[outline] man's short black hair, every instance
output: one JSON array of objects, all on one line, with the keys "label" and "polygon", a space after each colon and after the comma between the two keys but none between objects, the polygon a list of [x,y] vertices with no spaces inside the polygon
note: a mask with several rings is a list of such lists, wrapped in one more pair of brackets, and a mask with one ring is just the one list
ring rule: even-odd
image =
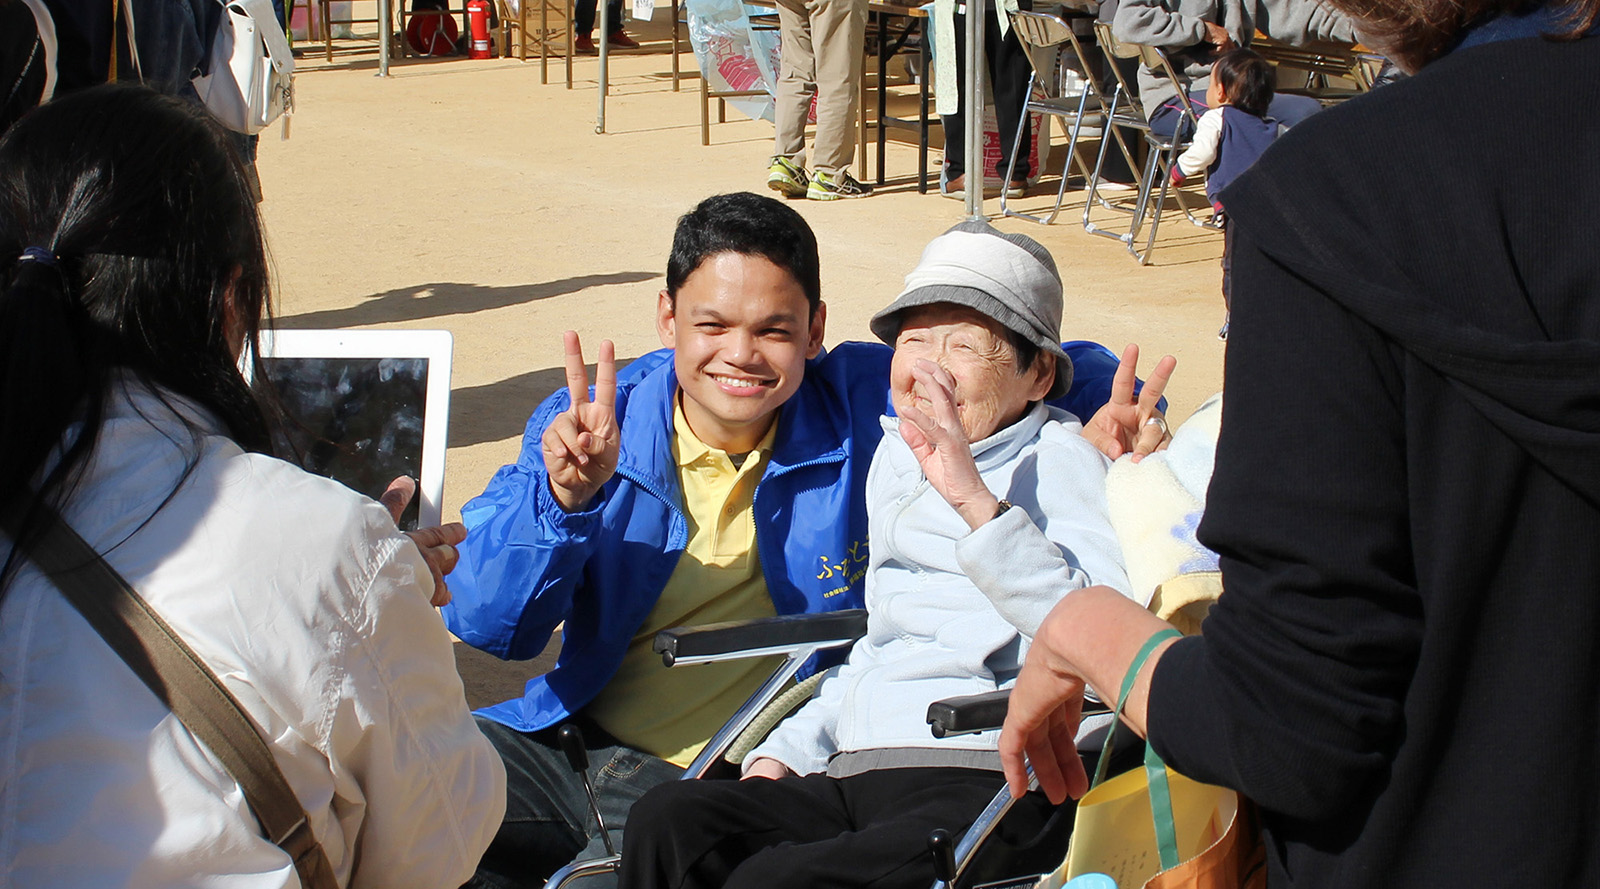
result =
[{"label": "man's short black hair", "polygon": [[1218,78],[1228,104],[1256,117],[1265,117],[1274,95],[1274,70],[1262,56],[1248,48],[1236,48],[1220,56],[1214,64],[1211,76]]},{"label": "man's short black hair", "polygon": [[708,257],[724,252],[763,257],[790,274],[805,292],[811,313],[815,313],[820,303],[820,263],[815,235],[801,215],[778,200],[747,192],[715,195],[706,199],[678,220],[667,270],[667,293],[673,301],[686,280]]}]

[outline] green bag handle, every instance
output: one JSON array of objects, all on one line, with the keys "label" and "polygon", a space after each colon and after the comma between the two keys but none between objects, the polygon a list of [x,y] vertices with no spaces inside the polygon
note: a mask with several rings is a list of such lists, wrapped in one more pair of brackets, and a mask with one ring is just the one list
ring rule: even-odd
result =
[{"label": "green bag handle", "polygon": [[[1180,863],[1177,847],[1175,826],[1166,768],[1153,746],[1146,743],[1145,766],[1156,840],[1162,869],[1167,871]],[[1173,627],[1157,632],[1147,639],[1135,656],[1123,679],[1112,723],[1107,733],[1091,787],[1099,786],[1105,779],[1117,730],[1125,704],[1140,671],[1151,653],[1162,643],[1169,639],[1182,637],[1182,633]]]}]

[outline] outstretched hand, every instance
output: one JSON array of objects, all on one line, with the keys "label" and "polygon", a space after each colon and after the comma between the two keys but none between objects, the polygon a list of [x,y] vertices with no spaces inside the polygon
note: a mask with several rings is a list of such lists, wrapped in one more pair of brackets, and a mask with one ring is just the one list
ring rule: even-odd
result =
[{"label": "outstretched hand", "polygon": [[955,381],[947,370],[928,360],[920,359],[912,369],[914,381],[920,385],[931,406],[933,417],[909,405],[902,413],[901,434],[933,487],[974,530],[994,517],[999,501],[987,487],[978,472],[965,429],[961,424],[954,397]]},{"label": "outstretched hand", "polygon": [[1031,646],[1026,661],[1009,698],[999,746],[1002,766],[1012,798],[1020,798],[1029,788],[1027,768],[1030,764],[1041,788],[1052,803],[1061,804],[1068,798],[1081,798],[1088,788],[1088,779],[1075,740],[1083,706],[1085,682],[1062,665],[1050,664],[1051,658],[1047,652],[1034,653],[1036,646]]},{"label": "outstretched hand", "polygon": [[1108,457],[1114,460],[1131,452],[1133,462],[1139,462],[1145,456],[1168,445],[1171,437],[1158,404],[1176,366],[1176,360],[1171,354],[1162,358],[1137,396],[1134,392],[1139,351],[1137,344],[1129,344],[1124,351],[1113,380],[1110,400],[1097,411],[1084,426],[1083,436]]},{"label": "outstretched hand", "polygon": [[[467,529],[460,523],[448,523],[444,525],[404,532],[417,546],[429,567],[434,584],[430,602],[434,607],[442,607],[451,601],[451,595],[444,578],[455,568],[459,555],[456,546],[467,538]],[[410,477],[402,476],[393,480],[379,498],[397,524],[406,507],[417,493],[417,483]]]},{"label": "outstretched hand", "polygon": [[567,512],[584,509],[616,470],[620,444],[620,434],[615,412],[616,380],[614,346],[610,340],[601,341],[597,365],[593,401],[589,396],[589,383],[577,332],[564,332],[566,379],[571,401],[569,410],[557,416],[544,431],[541,444],[543,457],[552,493]]}]

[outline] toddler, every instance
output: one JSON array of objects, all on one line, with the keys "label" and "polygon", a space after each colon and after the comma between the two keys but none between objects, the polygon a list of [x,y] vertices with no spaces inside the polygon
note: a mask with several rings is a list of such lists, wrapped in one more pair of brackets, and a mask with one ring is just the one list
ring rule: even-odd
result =
[{"label": "toddler", "polygon": [[[1249,49],[1239,48],[1223,54],[1214,63],[1206,98],[1209,109],[1200,118],[1190,146],[1179,157],[1171,172],[1172,180],[1178,184],[1201,170],[1207,171],[1206,192],[1224,229],[1223,288],[1225,307],[1231,308],[1231,238],[1227,233],[1225,210],[1220,199],[1221,191],[1258,158],[1279,135],[1279,123],[1266,115],[1274,95],[1274,70],[1260,55]],[[1226,316],[1218,338],[1227,339],[1228,323]]]}]

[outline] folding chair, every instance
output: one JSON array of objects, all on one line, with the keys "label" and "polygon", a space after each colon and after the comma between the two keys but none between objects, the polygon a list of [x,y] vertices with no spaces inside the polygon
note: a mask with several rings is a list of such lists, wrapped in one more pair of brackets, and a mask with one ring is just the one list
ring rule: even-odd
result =
[{"label": "folding chair", "polygon": [[[1171,189],[1170,171],[1179,153],[1185,149],[1198,123],[1198,117],[1189,98],[1190,81],[1179,72],[1166,53],[1159,47],[1128,43],[1117,39],[1108,24],[1096,23],[1096,34],[1109,58],[1138,58],[1144,66],[1167,77],[1178,88],[1177,99],[1181,118],[1171,137],[1153,133],[1141,103],[1132,98],[1120,106],[1107,126],[1133,128],[1143,132],[1147,153],[1130,226],[1126,233],[1114,233],[1091,226],[1088,218],[1089,206],[1085,210],[1085,227],[1088,231],[1121,240],[1141,265],[1149,264],[1167,195]],[[1188,220],[1199,227],[1216,229],[1210,221],[1197,217],[1184,201],[1181,190],[1173,193]],[[1128,97],[1134,92],[1123,72],[1113,63],[1112,68],[1118,82],[1117,95]],[[1137,243],[1147,216],[1151,225],[1143,251]],[[1106,147],[1103,141],[1094,179],[1096,183]]]},{"label": "folding chair", "polygon": [[[497,0],[501,30],[502,57],[508,54],[513,30],[518,32],[518,59],[527,62],[529,41],[537,41],[541,67],[541,84],[548,84],[548,65],[552,32],[549,19],[553,10],[560,17],[565,38],[565,63],[567,88],[572,89],[574,48],[569,4],[564,0],[558,4],[556,0],[519,0],[516,11],[512,12],[509,0]],[[535,3],[538,7],[539,25],[536,31],[529,27]]]},{"label": "folding chair", "polygon": [[1135,89],[1117,63],[1119,59],[1138,59],[1138,48],[1115,39],[1109,23],[1095,22],[1094,29],[1097,42],[1116,83],[1109,101],[1104,103],[1105,120],[1102,129],[1101,142],[1095,165],[1086,188],[1087,197],[1081,222],[1086,232],[1122,241],[1126,245],[1131,245],[1133,237],[1126,232],[1103,228],[1092,222],[1091,213],[1096,206],[1133,215],[1136,207],[1112,201],[1100,193],[1100,185],[1108,150],[1114,141],[1128,166],[1138,179],[1134,183],[1139,194],[1145,191],[1141,165],[1134,160],[1134,153],[1123,134],[1126,129],[1149,135],[1149,126],[1145,112]]},{"label": "folding chair", "polygon": [[[1060,118],[1069,135],[1067,150],[1055,204],[1044,218],[1009,209],[1007,197],[1003,190],[1000,205],[1002,214],[1050,225],[1059,213],[1075,162],[1086,178],[1092,169],[1078,154],[1080,133],[1084,127],[1104,127],[1106,104],[1096,93],[1082,49],[1068,21],[1057,15],[1027,11],[1013,13],[1012,23],[1032,66],[1026,101],[1013,143],[1014,148],[1007,166],[1006,182],[1013,181],[1018,156],[1024,151],[1022,132],[1030,114],[1037,112]],[[1081,68],[1075,68],[1064,51],[1070,45]],[[1093,98],[1095,111],[1090,111]]]},{"label": "folding chair", "polygon": [[[701,778],[720,769],[736,766],[779,720],[811,697],[820,679],[820,672],[797,684],[789,684],[804,665],[820,652],[849,647],[866,632],[867,615],[863,608],[816,614],[794,615],[747,621],[734,621],[689,628],[681,627],[658,632],[652,647],[669,667],[718,662],[753,657],[785,655],[783,663],[714,735],[681,777],[685,780]],[[572,880],[615,872],[620,867],[620,855],[612,854],[601,858],[571,863],[551,876],[544,889],[560,889]]]},{"label": "folding chair", "polygon": [[[1182,190],[1171,190],[1171,171],[1179,154],[1187,147],[1198,124],[1198,116],[1189,97],[1190,82],[1180,74],[1168,55],[1160,47],[1137,45],[1142,63],[1153,70],[1163,74],[1179,87],[1178,98],[1181,119],[1171,138],[1160,136],[1147,129],[1145,135],[1149,147],[1141,196],[1130,232],[1129,249],[1142,265],[1149,264],[1166,198],[1170,190],[1190,224],[1215,231],[1220,227],[1213,221],[1196,216],[1184,198]],[[1136,243],[1139,231],[1148,213],[1150,222],[1149,233],[1143,252],[1139,251]],[[1157,178],[1161,184],[1159,194],[1152,203],[1151,198]]]},{"label": "folding chair", "polygon": [[[1257,38],[1250,47],[1282,71],[1287,70],[1304,72],[1305,76],[1303,85],[1278,86],[1278,92],[1313,97],[1325,106],[1335,104],[1371,90],[1377,68],[1381,67],[1382,57],[1358,51],[1352,46],[1321,41],[1301,46],[1294,46],[1269,38]],[[1350,81],[1350,86],[1336,85],[1333,80]]]}]

